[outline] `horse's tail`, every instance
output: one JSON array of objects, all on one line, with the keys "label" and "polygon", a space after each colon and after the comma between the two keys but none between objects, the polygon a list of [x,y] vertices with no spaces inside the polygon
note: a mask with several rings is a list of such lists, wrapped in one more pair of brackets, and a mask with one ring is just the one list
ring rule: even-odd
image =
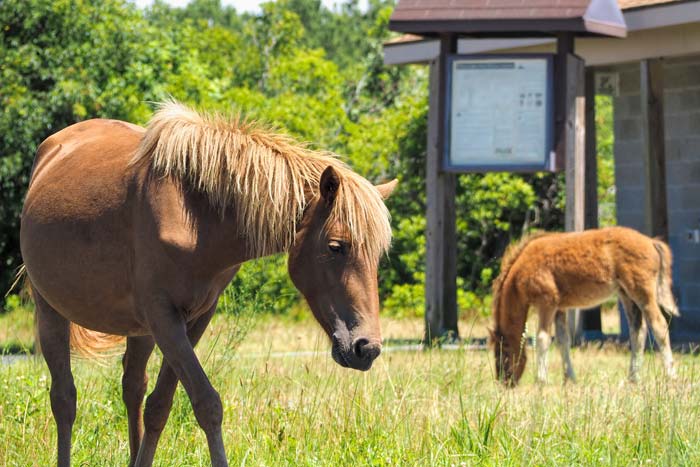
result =
[{"label": "horse's tail", "polygon": [[8,297],[13,291],[18,290],[19,294],[21,298],[30,298],[31,294],[31,285],[28,279],[26,272],[26,266],[23,264],[21,264],[16,273],[13,281],[10,287],[6,292],[4,296]]},{"label": "horse's tail", "polygon": [[503,293],[503,288],[511,268],[527,245],[533,241],[550,234],[549,232],[541,231],[530,234],[524,237],[518,242],[509,246],[504,253],[501,263],[500,273],[494,281],[492,287],[492,305],[494,316],[498,324],[498,316]]},{"label": "horse's tail", "polygon": [[[123,336],[117,336],[90,330],[71,322],[70,325],[70,345],[72,354],[87,358],[104,358],[117,354],[116,347],[123,343],[125,339]],[[13,283],[6,295],[16,289],[14,288],[21,287],[20,295],[30,301],[33,294],[31,281],[26,271],[26,267],[23,263],[18,270]],[[35,352],[37,355],[41,353],[38,331],[38,325],[39,315],[35,315]]]},{"label": "horse's tail", "polygon": [[659,256],[660,264],[657,283],[657,300],[658,304],[664,312],[670,316],[680,316],[680,314],[672,292],[672,254],[670,249],[667,244],[659,239],[653,239],[654,246]]},{"label": "horse's tail", "polygon": [[71,322],[70,325],[70,336],[71,354],[85,358],[96,359],[100,359],[113,356],[117,354],[121,353],[119,346],[124,343],[125,337],[90,330]]}]

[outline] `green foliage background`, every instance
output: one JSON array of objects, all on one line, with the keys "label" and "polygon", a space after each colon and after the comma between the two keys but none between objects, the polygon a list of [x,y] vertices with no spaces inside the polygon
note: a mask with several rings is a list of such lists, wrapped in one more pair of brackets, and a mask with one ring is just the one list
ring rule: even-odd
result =
[{"label": "green foliage background", "polygon": [[[145,124],[152,111],[151,102],[171,97],[209,109],[234,110],[251,118],[263,120],[313,145],[339,153],[360,173],[376,183],[397,176],[402,183],[388,203],[393,216],[395,243],[380,272],[381,295],[386,311],[400,315],[421,315],[423,306],[425,201],[424,176],[427,103],[427,69],[423,67],[384,67],[382,60],[382,43],[391,37],[386,25],[394,4],[389,0],[371,0],[366,11],[351,0],[330,11],[317,0],[285,0],[263,4],[261,15],[241,14],[215,0],[194,0],[186,8],[172,8],[160,0],[144,11],[123,0],[3,0],[0,6],[0,290],[6,291],[21,260],[19,252],[19,216],[35,150],[45,137],[73,123],[93,117],[108,117]],[[531,228],[559,229],[563,218],[562,180],[554,175],[485,174],[459,177],[457,205],[459,304],[464,311],[486,312],[491,279],[498,273],[498,259],[509,242]],[[301,301],[288,279],[283,255],[247,264],[232,285],[275,298],[272,311],[286,314]],[[612,174],[601,194],[612,187]]]}]

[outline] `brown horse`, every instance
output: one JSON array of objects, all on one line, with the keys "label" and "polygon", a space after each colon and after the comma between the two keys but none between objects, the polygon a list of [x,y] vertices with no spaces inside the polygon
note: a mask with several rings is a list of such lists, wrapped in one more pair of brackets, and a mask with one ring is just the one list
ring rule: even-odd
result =
[{"label": "brown horse", "polygon": [[[40,344],[52,377],[50,399],[58,433],[58,466],[69,467],[71,432],[76,410],[76,392],[71,371],[69,340],[71,322],[93,331],[127,337],[124,357],[123,396],[129,419],[130,465],[150,466],[171,406],[177,382],[181,381],[190,399],[197,421],[207,436],[212,466],[228,466],[222,439],[222,404],[193,351],[215,310],[218,297],[244,261],[280,252],[289,252],[289,274],[332,342],[332,357],[342,366],[367,371],[381,350],[377,272],[379,258],[389,247],[391,235],[388,212],[382,200],[394,189],[396,181],[376,187],[352,171],[331,154],[313,151],[258,125],[199,113],[171,101],[160,108],[146,129],[118,120],[91,120],[73,125],[47,138],[38,149],[22,217],[21,248],[36,304]],[[146,363],[156,343],[165,357],[155,387],[140,414],[147,381]]]},{"label": "brown horse", "polygon": [[515,386],[522,375],[526,361],[524,342],[525,325],[529,308],[533,307],[538,311],[539,327],[537,338],[537,380],[545,383],[547,378],[547,352],[551,341],[550,330],[554,320],[565,372],[565,379],[575,380],[569,354],[570,338],[568,334],[565,309],[570,308],[589,308],[600,304],[616,293],[621,300],[630,326],[632,355],[629,376],[631,381],[638,381],[647,331],[646,320],[650,324],[662,351],[665,368],[669,376],[675,375],[667,323],[662,313],[678,316],[678,310],[671,291],[671,254],[667,244],[627,228],[613,227],[576,233],[540,233],[529,236],[507,250],[502,261],[501,271],[493,286],[493,308],[495,324],[492,336],[495,351],[497,376],[508,386]]}]

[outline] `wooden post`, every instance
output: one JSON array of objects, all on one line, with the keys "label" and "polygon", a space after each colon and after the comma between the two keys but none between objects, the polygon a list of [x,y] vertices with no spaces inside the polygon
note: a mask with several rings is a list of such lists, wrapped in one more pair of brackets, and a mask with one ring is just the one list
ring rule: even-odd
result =
[{"label": "wooden post", "polygon": [[566,202],[565,225],[567,231],[582,231],[584,227],[585,183],[585,99],[583,90],[584,76],[584,70],[583,61],[573,55],[569,55],[567,67],[567,118],[565,127],[566,139],[565,147],[566,163]]},{"label": "wooden post", "polygon": [[646,196],[645,211],[645,221],[646,233],[653,237],[662,237],[666,242],[668,238],[668,220],[665,157],[665,143],[663,81],[663,63],[661,59],[647,59],[640,62],[640,90],[642,118],[642,145],[645,167],[645,192]]},{"label": "wooden post", "polygon": [[[586,67],[585,72],[585,190],[584,229],[594,229],[599,227],[598,213],[597,172],[597,151],[595,109],[595,70],[591,67]],[[581,327],[586,340],[603,338],[602,330],[601,307],[595,307],[584,311],[581,315]]]},{"label": "wooden post", "polygon": [[557,52],[554,65],[555,67],[555,81],[554,85],[555,91],[555,133],[556,137],[555,146],[555,155],[556,161],[555,165],[557,169],[565,168],[566,160],[566,144],[567,140],[566,135],[567,107],[569,104],[567,97],[567,57],[574,52],[574,35],[571,33],[562,33],[557,36]]},{"label": "wooden post", "polygon": [[458,339],[456,287],[456,243],[455,200],[456,175],[442,170],[445,144],[444,128],[447,93],[446,73],[447,69],[447,55],[456,52],[458,38],[452,34],[441,38],[440,56],[430,65],[430,81],[428,127],[428,141],[426,167],[426,261],[425,300],[425,344],[430,347],[437,338],[446,337],[453,339]]},{"label": "wooden post", "polygon": [[595,69],[586,66],[585,73],[585,186],[584,229],[599,228],[598,207],[598,198],[597,187],[598,189],[596,123],[595,118],[596,114],[595,97]]},{"label": "wooden post", "polygon": [[[584,226],[585,186],[585,124],[584,61],[573,54],[574,39],[572,33],[565,33],[558,37],[556,76],[559,82],[557,86],[557,130],[558,140],[556,146],[558,164],[563,160],[565,169],[566,199],[565,226],[566,231],[582,231]],[[570,332],[573,342],[579,342],[581,337],[580,310],[569,310],[568,317]]]}]

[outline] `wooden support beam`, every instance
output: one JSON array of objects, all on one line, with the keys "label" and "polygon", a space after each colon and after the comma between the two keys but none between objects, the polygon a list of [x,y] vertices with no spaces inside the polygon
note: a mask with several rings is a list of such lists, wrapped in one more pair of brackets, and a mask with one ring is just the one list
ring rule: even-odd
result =
[{"label": "wooden support beam", "polygon": [[574,35],[571,33],[562,33],[557,36],[557,52],[555,58],[554,65],[555,117],[555,166],[557,170],[565,168],[566,160],[566,151],[564,146],[566,143],[565,127],[567,114],[567,82],[566,78],[567,70],[567,56],[574,53]]},{"label": "wooden support beam", "polygon": [[445,127],[445,112],[447,97],[446,71],[448,54],[456,53],[457,38],[454,34],[441,37],[441,51],[439,57],[430,64],[430,81],[428,127],[428,141],[426,167],[426,259],[425,306],[425,345],[430,346],[439,338],[458,339],[456,285],[456,235],[455,202],[456,175],[442,170],[445,145],[445,132],[441,130]]},{"label": "wooden support beam", "polygon": [[[595,110],[595,70],[591,67],[586,67],[585,74],[585,183],[584,229],[594,229],[599,227],[598,208],[598,199],[597,148]],[[585,340],[603,338],[602,330],[601,308],[597,307],[583,311],[581,315],[581,327]]]},{"label": "wooden support beam", "polygon": [[586,66],[585,73],[585,185],[584,228],[593,229],[599,227],[598,204],[598,192],[597,153],[596,112],[595,97],[596,93],[595,86],[595,69]]},{"label": "wooden support beam", "polygon": [[[566,209],[565,216],[565,231],[580,231],[584,229],[585,185],[585,66],[584,61],[573,54],[574,42],[572,33],[565,33],[558,36],[555,74],[557,78],[556,89],[556,130],[557,134],[556,151],[557,166],[565,168]],[[573,309],[568,312],[569,331],[574,343],[580,342],[582,333],[579,310]]]},{"label": "wooden support beam", "polygon": [[645,167],[645,223],[646,233],[653,237],[662,237],[666,242],[668,239],[668,218],[665,155],[665,143],[663,81],[663,61],[659,59],[648,59],[640,61],[640,91],[642,118],[642,145]]},{"label": "wooden support beam", "polygon": [[566,77],[566,120],[564,134],[564,138],[566,189],[566,202],[565,227],[567,231],[580,231],[584,230],[585,198],[585,106],[584,83],[584,61],[570,53],[567,58]]},{"label": "wooden support beam", "polygon": [[640,60],[640,82],[642,151],[645,169],[645,233],[653,237],[659,237],[668,242],[668,216],[665,145],[664,104],[664,77],[663,60],[659,58]]}]

